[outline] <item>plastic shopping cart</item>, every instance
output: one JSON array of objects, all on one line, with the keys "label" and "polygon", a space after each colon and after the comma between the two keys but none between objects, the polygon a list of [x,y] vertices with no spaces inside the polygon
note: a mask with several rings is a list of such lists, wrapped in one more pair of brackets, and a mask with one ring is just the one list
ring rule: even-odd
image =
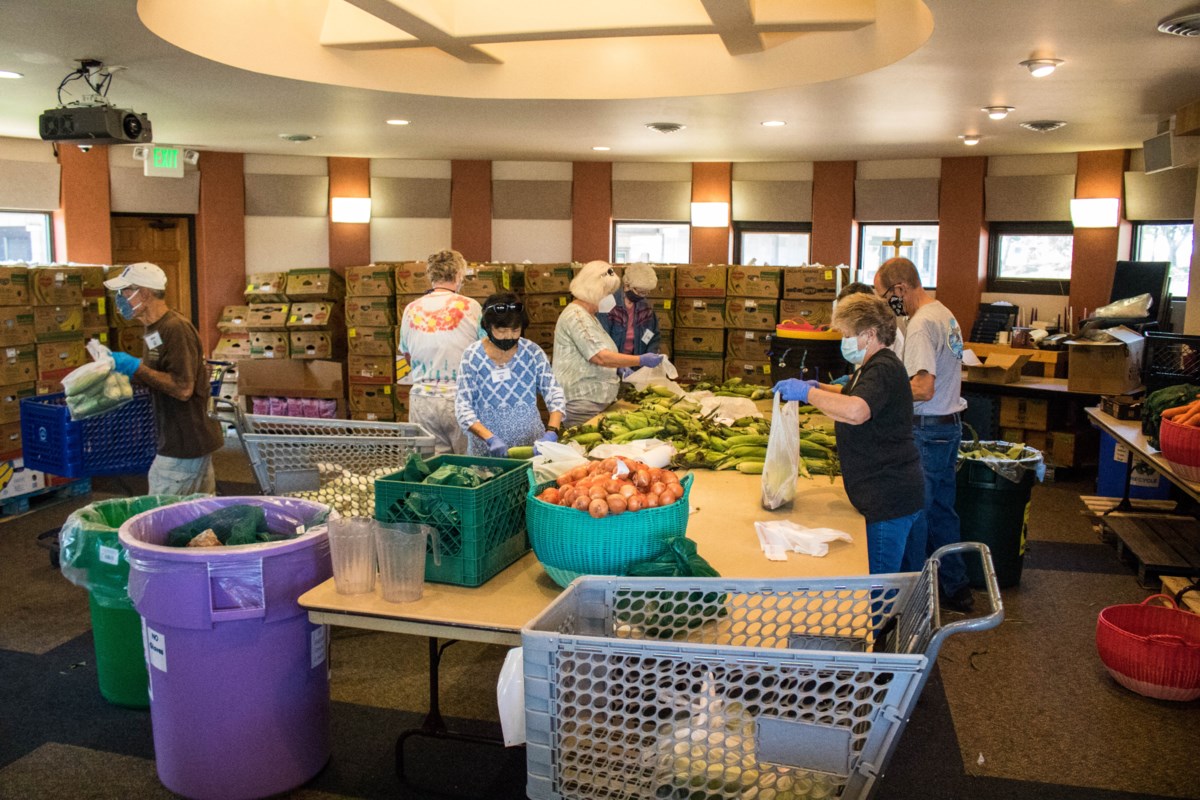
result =
[{"label": "plastic shopping cart", "polygon": [[[985,544],[966,542],[939,548],[919,573],[805,579],[579,578],[523,631],[528,780],[527,793],[533,800],[599,798],[621,800],[869,797],[877,786],[947,635],[997,627],[1004,614],[990,555]],[[938,562],[949,552],[977,551],[983,562],[990,613],[942,625],[937,598]]]}]

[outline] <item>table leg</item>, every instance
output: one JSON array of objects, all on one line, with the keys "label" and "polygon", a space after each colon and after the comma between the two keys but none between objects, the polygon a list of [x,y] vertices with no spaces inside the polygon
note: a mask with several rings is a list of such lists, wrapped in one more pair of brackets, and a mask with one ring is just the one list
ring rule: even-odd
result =
[{"label": "table leg", "polygon": [[444,650],[454,644],[456,640],[450,640],[441,645],[436,637],[428,637],[429,673],[429,709],[420,727],[401,732],[396,743],[396,773],[402,783],[408,784],[404,759],[404,746],[410,737],[422,737],[500,746],[504,746],[503,739],[449,731],[440,711],[439,686],[439,666]]},{"label": "table leg", "polygon": [[1105,513],[1120,512],[1132,512],[1133,508],[1130,497],[1132,471],[1133,469],[1133,451],[1131,447],[1127,447],[1126,463],[1123,496],[1120,502],[1112,509]]}]

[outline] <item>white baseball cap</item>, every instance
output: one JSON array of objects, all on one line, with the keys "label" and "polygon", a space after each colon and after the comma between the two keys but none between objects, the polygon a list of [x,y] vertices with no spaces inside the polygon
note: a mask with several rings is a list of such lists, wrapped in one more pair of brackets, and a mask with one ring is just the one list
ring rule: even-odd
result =
[{"label": "white baseball cap", "polygon": [[120,290],[132,286],[147,288],[153,290],[162,291],[166,289],[167,277],[164,271],[158,266],[149,262],[138,262],[127,266],[118,277],[105,281],[105,286],[112,290]]}]

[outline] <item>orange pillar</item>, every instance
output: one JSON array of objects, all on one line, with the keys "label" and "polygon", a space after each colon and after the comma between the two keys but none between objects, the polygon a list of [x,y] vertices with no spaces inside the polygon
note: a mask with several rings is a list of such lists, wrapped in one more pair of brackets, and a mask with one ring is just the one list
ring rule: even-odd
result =
[{"label": "orange pillar", "polygon": [[[699,162],[693,164],[691,202],[723,202],[731,206],[731,162]],[[731,226],[717,228],[691,228],[691,262],[698,264],[729,264],[731,249]]]},{"label": "orange pillar", "polygon": [[813,166],[811,261],[817,264],[831,265],[845,264],[853,266],[857,242],[857,224],[854,218],[854,183],[856,176],[856,162],[850,161],[835,162],[815,162]]},{"label": "orange pillar", "polygon": [[245,246],[244,156],[240,153],[204,151],[198,163],[200,179],[199,211],[196,217],[196,262],[195,266],[198,307],[197,327],[206,353],[211,351],[219,336],[215,325],[223,306],[240,304],[243,300],[246,273]]},{"label": "orange pillar", "polygon": [[[329,225],[329,263],[334,270],[340,273],[348,266],[370,264],[370,223],[334,223],[331,218]],[[369,158],[328,157],[330,213],[332,213],[332,197],[370,198]]]},{"label": "orange pillar", "polygon": [[491,259],[492,241],[492,163],[485,160],[453,160],[452,166],[451,209],[451,246],[465,257],[468,261],[485,262]]},{"label": "orange pillar", "polygon": [[611,238],[612,234],[612,164],[608,162],[574,162],[573,167],[572,204],[572,260],[584,263],[594,260],[609,260],[612,256]]},{"label": "orange pillar", "polygon": [[1077,228],[1074,233],[1070,290],[1070,303],[1078,320],[1086,308],[1089,314],[1097,308],[1110,303],[1116,260],[1129,257],[1131,238],[1131,225],[1124,220],[1124,172],[1128,169],[1129,155],[1128,150],[1086,151],[1078,154],[1075,198],[1120,198],[1120,224],[1114,228]]},{"label": "orange pillar", "polygon": [[936,296],[955,316],[964,331],[971,331],[986,284],[987,266],[987,224],[984,217],[984,181],[987,169],[987,157],[957,157],[941,159],[939,214],[938,272],[936,278]]},{"label": "orange pillar", "polygon": [[73,144],[61,143],[58,147],[58,158],[61,169],[60,207],[53,215],[54,234],[57,260],[101,264],[111,264],[112,256],[110,183],[109,174],[109,147],[104,145],[92,146],[87,153]]}]

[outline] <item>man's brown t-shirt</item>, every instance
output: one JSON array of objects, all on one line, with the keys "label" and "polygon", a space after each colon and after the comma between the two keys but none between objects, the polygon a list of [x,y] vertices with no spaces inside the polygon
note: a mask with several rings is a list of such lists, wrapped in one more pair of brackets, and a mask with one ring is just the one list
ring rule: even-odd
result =
[{"label": "man's brown t-shirt", "polygon": [[168,374],[177,381],[194,380],[194,388],[191,396],[183,402],[153,389],[151,394],[158,436],[157,451],[159,455],[176,458],[197,458],[213,452],[222,446],[223,440],[219,424],[208,416],[208,401],[211,390],[209,370],[204,358],[197,331],[189,321],[173,310],[169,310],[162,318],[146,328],[146,354],[143,361],[148,368]]}]

